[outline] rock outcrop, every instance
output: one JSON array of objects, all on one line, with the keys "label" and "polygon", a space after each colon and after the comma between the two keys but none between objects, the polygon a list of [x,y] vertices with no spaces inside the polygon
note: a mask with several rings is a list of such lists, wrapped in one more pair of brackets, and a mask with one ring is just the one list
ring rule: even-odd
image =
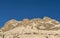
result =
[{"label": "rock outcrop", "polygon": [[0,38],[60,38],[60,32],[59,34],[60,30],[60,22],[56,20],[52,19],[48,17],[44,17],[43,19],[39,18],[35,18],[30,20],[28,19],[24,19],[21,21],[13,20],[15,19],[10,20],[7,22],[5,23],[7,24],[3,25],[5,26],[0,29]]}]

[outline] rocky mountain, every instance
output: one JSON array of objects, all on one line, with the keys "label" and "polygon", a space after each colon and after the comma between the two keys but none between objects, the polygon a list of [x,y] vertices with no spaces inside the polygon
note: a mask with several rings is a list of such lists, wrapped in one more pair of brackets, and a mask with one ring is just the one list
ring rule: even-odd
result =
[{"label": "rocky mountain", "polygon": [[[2,38],[60,38],[60,33],[59,35],[60,29],[60,22],[56,20],[52,19],[48,17],[44,17],[43,19],[41,18],[27,19],[23,19],[22,21],[18,21],[14,19],[10,20],[9,21],[5,23],[4,28],[3,26],[0,30],[0,37]],[[56,34],[56,37],[55,36]]]}]

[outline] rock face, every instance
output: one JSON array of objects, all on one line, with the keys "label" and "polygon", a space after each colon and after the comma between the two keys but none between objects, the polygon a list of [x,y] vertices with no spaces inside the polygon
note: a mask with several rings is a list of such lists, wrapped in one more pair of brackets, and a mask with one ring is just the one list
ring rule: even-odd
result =
[{"label": "rock face", "polygon": [[44,17],[43,19],[39,18],[31,19],[32,20],[26,19],[21,20],[23,21],[18,21],[13,19],[5,23],[7,24],[3,25],[5,26],[0,29],[0,38],[60,38],[60,32],[59,34],[60,30],[60,22],[57,21],[48,17]]}]

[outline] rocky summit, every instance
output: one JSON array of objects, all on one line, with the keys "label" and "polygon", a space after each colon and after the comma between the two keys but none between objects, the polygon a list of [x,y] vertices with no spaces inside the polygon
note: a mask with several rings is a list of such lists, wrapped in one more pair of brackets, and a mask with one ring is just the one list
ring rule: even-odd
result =
[{"label": "rocky summit", "polygon": [[52,19],[48,17],[44,17],[43,19],[41,18],[27,19],[23,19],[22,21],[18,21],[14,19],[12,19],[6,22],[4,26],[4,28],[3,26],[0,30],[0,38],[60,38],[60,22],[56,20]]}]

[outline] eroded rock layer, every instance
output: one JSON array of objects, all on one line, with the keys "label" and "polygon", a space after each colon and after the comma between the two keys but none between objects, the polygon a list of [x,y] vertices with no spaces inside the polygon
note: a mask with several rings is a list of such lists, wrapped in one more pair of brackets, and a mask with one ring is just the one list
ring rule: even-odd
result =
[{"label": "eroded rock layer", "polygon": [[60,32],[59,34],[60,30],[60,22],[59,22],[56,20],[52,19],[48,17],[44,17],[43,19],[39,18],[35,18],[30,20],[28,19],[23,19],[22,21],[18,21],[13,19],[8,21],[8,22],[5,23],[4,28],[3,26],[0,30],[0,38],[60,38]]}]

